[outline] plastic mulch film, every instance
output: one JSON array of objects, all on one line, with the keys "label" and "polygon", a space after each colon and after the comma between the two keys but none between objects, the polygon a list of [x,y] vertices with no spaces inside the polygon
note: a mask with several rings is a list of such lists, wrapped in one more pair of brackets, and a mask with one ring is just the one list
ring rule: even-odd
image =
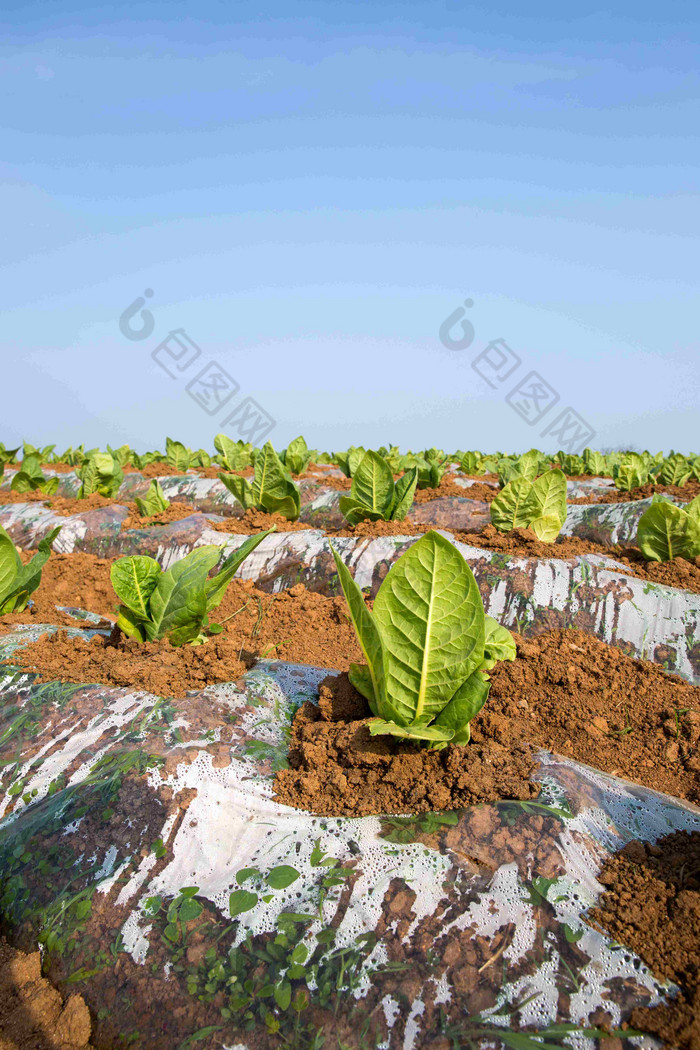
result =
[{"label": "plastic mulch film", "polygon": [[[487,612],[506,626],[528,636],[552,628],[574,627],[588,632],[634,656],[654,661],[696,683],[700,682],[700,596],[635,577],[611,558],[590,554],[563,559],[520,558],[459,543],[448,531],[444,533],[469,562],[479,585]],[[75,519],[63,519],[63,529],[54,544],[55,551],[85,550],[103,556],[150,554],[166,567],[203,544],[221,545],[223,556],[243,543],[246,537],[213,531],[210,524],[220,518],[197,515],[165,526],[121,532],[113,520],[114,507],[88,512],[99,517],[104,529],[83,535],[78,545],[74,529]],[[238,573],[271,593],[302,583],[308,588],[330,595],[340,590],[328,539],[321,530],[271,534],[248,557]],[[335,537],[332,542],[350,568],[360,586],[375,595],[390,567],[417,537],[394,536],[373,538]],[[10,514],[19,515],[25,510],[35,517],[22,519],[26,528],[17,531],[18,516],[6,524],[15,541],[26,547],[34,546],[47,527],[44,516],[51,513],[37,504],[8,507]],[[620,504],[604,508],[619,510]]]},{"label": "plastic mulch film", "polygon": [[[0,911],[15,940],[28,948],[41,942],[49,974],[61,987],[81,992],[97,1021],[97,1041],[162,1050],[193,1045],[248,1050],[270,1047],[370,1047],[401,1050],[438,1046],[515,1046],[509,1035],[521,1027],[540,1034],[549,1046],[594,1047],[585,1031],[605,1022],[617,1027],[638,1005],[655,1004],[675,989],[659,984],[635,955],[587,925],[586,913],[602,890],[595,877],[608,853],[636,836],[655,839],[674,829],[700,829],[700,809],[543,753],[538,774],[543,790],[538,802],[506,802],[414,817],[320,818],[276,803],[272,790],[274,771],[285,764],[288,725],[299,703],[316,697],[325,669],[262,662],[240,682],[216,686],[175,701],[124,689],[37,682],[9,666],[0,681]],[[6,657],[42,630],[32,625],[2,639],[0,656]],[[622,1036],[621,1047],[654,1047],[651,1038]]]},{"label": "plastic mulch film", "polygon": [[[127,508],[116,505],[67,517],[58,516],[40,503],[1,505],[1,488],[10,485],[7,477],[0,485],[0,522],[23,547],[35,546],[46,532],[57,525],[63,525],[63,535],[56,549],[67,551],[77,550],[109,556],[119,551],[122,543],[121,524],[127,514]],[[633,542],[639,520],[649,506],[650,499],[616,504],[571,505],[562,532],[564,536],[576,536],[605,545]],[[455,476],[454,481],[465,488],[465,497],[441,497],[424,504],[413,504],[411,520],[438,528],[477,532],[490,522],[489,503],[469,499],[467,494],[475,480]],[[194,511],[240,517],[244,510],[219,480],[189,474],[158,479],[166,497],[172,501],[190,504]],[[338,528],[345,523],[339,508],[340,492],[329,487],[324,481],[332,471],[327,471],[314,478],[303,478],[300,483],[302,508],[300,520],[316,528]],[[127,501],[147,492],[151,480],[138,473],[129,473],[119,490],[119,497]],[[569,497],[608,491],[607,478],[568,483]],[[75,496],[79,485],[77,474],[60,474],[58,495]]]}]

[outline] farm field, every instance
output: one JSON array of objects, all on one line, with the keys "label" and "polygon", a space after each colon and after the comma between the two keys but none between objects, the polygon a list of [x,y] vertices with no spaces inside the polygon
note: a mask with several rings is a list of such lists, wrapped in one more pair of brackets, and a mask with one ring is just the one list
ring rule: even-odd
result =
[{"label": "farm field", "polygon": [[227,1048],[231,1050],[450,1050],[463,1047],[564,1048],[700,1047],[700,456],[650,452],[502,453],[384,448],[321,452],[298,438],[285,449],[257,448],[219,434],[208,451],[167,439],[163,452],[0,445],[0,930],[0,1048]]}]

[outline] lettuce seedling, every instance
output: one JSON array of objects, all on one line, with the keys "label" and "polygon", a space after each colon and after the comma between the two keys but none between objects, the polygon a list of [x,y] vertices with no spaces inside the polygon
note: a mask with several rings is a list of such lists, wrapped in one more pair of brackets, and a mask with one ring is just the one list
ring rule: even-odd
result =
[{"label": "lettuce seedling", "polygon": [[131,464],[132,452],[128,444],[125,444],[116,449],[111,448],[111,446],[107,445],[107,450],[119,465],[122,468]]},{"label": "lettuce seedling", "polygon": [[23,447],[23,458],[26,458],[30,456],[37,458],[40,464],[48,462],[49,457],[55,448],[55,444],[39,447],[34,446],[30,443],[24,442]]},{"label": "lettuce seedling", "polygon": [[12,479],[10,487],[12,491],[20,492],[41,491],[49,495],[54,494],[60,484],[57,476],[46,478],[43,474],[39,457],[31,454],[24,457],[20,468]]},{"label": "lettuce seedling", "polygon": [[490,505],[491,522],[500,532],[507,532],[517,527],[531,528],[542,542],[554,542],[567,518],[567,494],[566,477],[560,469],[549,470],[532,482],[526,477],[516,477],[506,485]]},{"label": "lettuce seedling", "polygon": [[220,474],[219,478],[245,509],[258,509],[271,514],[278,513],[289,520],[297,520],[300,512],[300,491],[283,466],[269,440],[255,459],[254,477],[252,483],[240,476],[229,474]]},{"label": "lettuce seedling", "polygon": [[12,449],[7,449],[4,444],[5,443],[0,442],[0,458],[7,464],[11,464],[16,462],[16,458],[19,451],[19,447]]},{"label": "lettuce seedling", "polygon": [[333,460],[347,477],[352,477],[357,469],[365,454],[366,450],[364,447],[351,446],[346,452],[340,452],[334,453]]},{"label": "lettuce seedling", "polygon": [[602,476],[606,474],[608,470],[605,456],[598,451],[594,451],[589,448],[585,448],[583,452],[583,457],[584,473],[595,476]]},{"label": "lettuce seedling", "polygon": [[153,516],[165,510],[170,506],[170,502],[165,496],[162,488],[157,479],[153,479],[150,485],[145,497],[135,497],[134,501],[136,505],[138,512],[142,517]]},{"label": "lettuce seedling", "polygon": [[438,488],[446,472],[447,458],[443,453],[435,449],[430,449],[425,451],[422,457],[417,457],[417,488],[421,489],[432,488]]},{"label": "lettuce seedling", "polygon": [[350,495],[340,497],[339,505],[341,512],[351,525],[364,520],[404,520],[412,504],[417,483],[418,472],[416,467],[409,469],[395,484],[391,468],[384,458],[374,451],[367,451],[353,474]]},{"label": "lettuce seedling", "polygon": [[97,493],[108,498],[112,498],[116,495],[124,477],[121,467],[112,454],[108,452],[95,452],[85,460],[78,471],[78,475],[81,480],[81,484],[78,494],[78,498],[85,498],[93,493]]},{"label": "lettuce seedling", "polygon": [[214,445],[219,454],[217,458],[218,462],[228,471],[244,470],[253,465],[253,460],[252,456],[253,448],[252,444],[241,441],[234,442],[224,434],[220,433],[214,439]]},{"label": "lettuce seedling", "polygon": [[432,748],[443,748],[449,743],[464,745],[470,741],[470,722],[485,703],[490,686],[486,672],[500,659],[514,659],[516,650],[511,633],[485,614],[479,589],[471,570],[458,550],[440,534],[432,530],[411,546],[392,567],[380,587],[371,612],[366,606],[362,592],[336,551],[332,549],[341,585],[367,665],[350,664],[349,681],[367,700],[376,720],[369,723],[371,735],[390,735],[425,742]]},{"label": "lettuce seedling", "polygon": [[211,466],[212,458],[205,450],[200,448],[192,454],[191,463],[191,467],[207,468]]},{"label": "lettuce seedling", "polygon": [[199,547],[164,571],[155,559],[141,555],[125,557],[113,562],[110,575],[113,588],[121,603],[116,626],[125,634],[142,642],[167,638],[172,645],[199,644],[207,640],[204,632],[209,625],[208,613],[219,605],[237,569],[262,540],[273,531],[275,527],[248,538],[239,549],[228,556],[214,576],[208,576],[221,556],[221,548],[215,545]]},{"label": "lettuce seedling", "polygon": [[619,462],[613,466],[613,476],[615,487],[621,491],[629,491],[647,484],[650,479],[649,463],[645,462],[645,458],[637,453],[625,453]]},{"label": "lettuce seedling", "polygon": [[663,462],[657,476],[659,482],[665,485],[670,485],[683,486],[693,475],[693,464],[691,460],[679,453],[670,454]]},{"label": "lettuce seedling", "polygon": [[533,481],[542,471],[544,464],[543,457],[539,450],[532,449],[522,455],[514,458],[504,457],[499,460],[497,468],[500,483],[503,487],[516,478],[521,477]]},{"label": "lettuce seedling", "polygon": [[572,477],[581,475],[585,473],[585,466],[583,457],[575,454],[571,454],[561,451],[556,455],[556,460],[563,472],[567,475]]},{"label": "lettuce seedling", "polygon": [[700,555],[700,496],[696,497],[684,507],[677,506],[658,494],[653,497],[651,505],[638,522],[637,543],[645,559],[652,561],[666,562],[680,556],[690,561]]},{"label": "lettuce seedling", "polygon": [[12,540],[4,528],[0,525],[0,614],[23,611],[27,606],[30,595],[37,589],[40,583],[42,570],[50,555],[52,544],[61,530],[57,527],[41,539],[38,545],[37,552],[28,564],[24,565]]},{"label": "lettuce seedling", "polygon": [[292,474],[299,475],[304,473],[307,469],[311,460],[310,451],[303,436],[299,436],[290,443],[285,451],[280,457],[288,471]]},{"label": "lettuce seedling", "polygon": [[192,456],[192,451],[181,442],[166,437],[166,449],[165,462],[170,466],[176,469],[184,472],[188,470],[191,464]]}]

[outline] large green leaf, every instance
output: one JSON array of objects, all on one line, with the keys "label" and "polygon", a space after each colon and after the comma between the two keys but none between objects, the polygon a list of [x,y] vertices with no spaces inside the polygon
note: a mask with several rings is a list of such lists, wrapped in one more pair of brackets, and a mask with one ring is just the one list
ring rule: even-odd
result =
[{"label": "large green leaf", "polygon": [[529,527],[541,542],[548,543],[554,543],[561,530],[562,522],[556,515],[551,514],[536,517],[530,520]]},{"label": "large green leaf", "polygon": [[182,443],[178,441],[174,441],[166,436],[166,462],[171,466],[182,471],[189,469],[192,457],[191,451]]},{"label": "large green leaf", "polygon": [[392,520],[404,520],[412,506],[418,479],[418,469],[414,467],[407,470],[398,480],[395,485],[394,503],[391,514]]},{"label": "large green leaf", "polygon": [[134,501],[138,511],[141,516],[150,516],[155,515],[165,510],[170,506],[170,502],[165,496],[162,487],[157,479],[153,479],[151,482],[145,497],[135,497]]},{"label": "large green leaf", "polygon": [[382,516],[379,512],[374,512],[369,508],[351,496],[340,496],[339,505],[339,509],[351,526],[365,520],[381,520]]},{"label": "large green leaf", "polygon": [[561,526],[566,521],[567,513],[567,483],[565,474],[559,468],[545,472],[533,482],[529,499],[532,518],[553,516],[559,520]]},{"label": "large green leaf", "polygon": [[206,598],[206,610],[209,611],[218,606],[223,598],[227,588],[239,567],[252,551],[271,533],[277,528],[273,525],[270,529],[264,532],[251,536],[235,551],[230,554],[222,564],[218,572],[212,577],[206,579],[204,586]]},{"label": "large green leaf", "polygon": [[506,660],[511,661],[515,659],[517,653],[516,644],[510,631],[496,621],[493,617],[485,615],[484,661],[479,669],[485,671],[490,670],[497,662]]},{"label": "large green leaf", "polygon": [[668,502],[657,502],[652,504],[639,521],[637,533],[637,543],[642,553],[647,560],[664,562],[680,556],[690,559],[700,555],[700,525],[687,511]]},{"label": "large green leaf", "polygon": [[[40,583],[42,570],[50,556],[52,545],[61,530],[60,525],[42,538],[37,547],[37,552],[26,565],[22,565],[18,572],[14,585],[15,589],[20,590],[26,595],[25,601],[38,587]],[[17,611],[20,607],[16,604],[13,610]]]},{"label": "large green leaf", "polygon": [[306,442],[303,436],[300,436],[289,443],[284,456],[284,465],[290,472],[297,475],[301,474],[307,469],[310,459],[308,447]]},{"label": "large green leaf", "polygon": [[218,475],[219,479],[234,496],[243,507],[245,511],[255,507],[257,502],[255,493],[249,481],[239,475],[222,473]]},{"label": "large green leaf", "polygon": [[700,525],[700,495],[698,495],[690,502],[685,505],[685,509],[688,514],[694,521]]},{"label": "large green leaf", "polygon": [[[373,712],[384,719],[392,717],[386,695],[386,669],[385,664],[386,656],[381,635],[372,613],[366,606],[362,592],[337,552],[331,545],[331,549],[342,589],[346,599],[357,637],[365,657],[371,681],[374,700]],[[361,689],[363,695],[368,696],[365,691]]]},{"label": "large green leaf", "polygon": [[491,522],[499,531],[506,532],[518,527],[526,527],[532,519],[532,506],[529,501],[532,489],[532,482],[526,478],[517,477],[505,486],[490,505]]},{"label": "large green leaf", "polygon": [[457,745],[466,745],[470,739],[470,730],[469,723],[485,704],[490,688],[490,683],[481,669],[477,669],[465,680],[435,720],[435,725],[452,732],[452,742]]},{"label": "large green leaf", "polygon": [[0,525],[0,607],[12,595],[14,582],[22,567],[22,562],[14,543],[4,528]]},{"label": "large green leaf", "polygon": [[385,459],[372,450],[365,453],[353,476],[350,498],[367,507],[370,511],[384,519],[389,517],[394,499],[394,482],[391,469]]},{"label": "large green leaf", "polygon": [[404,726],[392,721],[379,719],[368,722],[368,727],[371,735],[391,735],[396,737],[436,743],[446,743],[452,740],[454,733],[450,728],[436,725],[428,725],[424,723],[415,723]]},{"label": "large green leaf", "polygon": [[461,684],[483,661],[485,628],[483,606],[476,581],[466,561],[451,543],[437,532],[431,531],[419,540],[393,565],[379,590],[374,606],[374,618],[385,650],[387,713],[381,716],[404,726],[438,714]]},{"label": "large green leaf", "polygon": [[205,584],[209,571],[214,567],[221,553],[220,546],[208,545],[194,550],[159,576],[150,598],[149,608],[150,618],[145,627],[149,640],[167,637],[176,646],[194,639],[200,631],[207,607]]},{"label": "large green leaf", "polygon": [[162,573],[162,569],[156,560],[148,556],[136,555],[121,558],[112,563],[110,574],[112,586],[121,603],[141,618],[145,620],[149,618],[149,602],[158,580]]}]

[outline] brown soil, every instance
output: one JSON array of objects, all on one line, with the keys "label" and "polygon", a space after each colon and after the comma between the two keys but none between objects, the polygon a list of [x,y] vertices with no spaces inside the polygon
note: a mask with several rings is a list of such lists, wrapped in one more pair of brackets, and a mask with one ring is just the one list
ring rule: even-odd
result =
[{"label": "brown soil", "polygon": [[169,507],[154,515],[142,517],[139,513],[135,502],[126,504],[130,514],[121,522],[121,529],[144,529],[152,526],[165,525],[191,517],[199,512],[190,504],[178,502],[171,502]]},{"label": "brown soil", "polygon": [[580,505],[621,503],[647,499],[657,493],[663,493],[677,498],[683,501],[690,501],[700,493],[700,481],[690,480],[683,486],[650,483],[627,492],[620,491],[614,488],[607,492],[579,498],[569,498],[567,503]]},{"label": "brown soil", "polygon": [[49,981],[41,976],[41,959],[39,951],[29,954],[13,949],[3,939],[0,943],[0,1050],[91,1050],[90,1036],[92,1028],[89,1011],[82,997],[74,993],[65,999]]},{"label": "brown soil", "polygon": [[[92,554],[76,552],[69,554],[52,554],[43,569],[41,584],[31,597],[33,605],[23,612],[13,612],[0,617],[0,634],[7,633],[16,624],[48,624],[80,626],[74,618],[56,610],[56,605],[80,608],[108,618],[116,618],[117,601],[110,583],[110,568],[113,560],[100,558]],[[19,551],[23,562],[28,562],[35,553],[34,551]]]},{"label": "brown soil", "polygon": [[360,536],[373,538],[398,535],[407,536],[419,535],[435,527],[429,524],[419,524],[405,519],[401,521],[363,521],[353,526],[346,524],[336,529],[325,529],[326,534],[330,536]]},{"label": "brown soil", "polygon": [[464,748],[450,746],[438,752],[390,737],[371,737],[367,723],[372,717],[365,699],[352,687],[346,675],[321,682],[318,706],[306,701],[294,717],[288,758],[291,768],[278,771],[274,789],[280,802],[320,814],[355,816],[382,813],[410,813],[458,809],[481,801],[536,798],[541,788],[529,779],[534,764],[524,745],[506,748],[494,739],[480,741]]},{"label": "brown soil", "polygon": [[262,511],[249,509],[240,518],[228,517],[222,522],[212,523],[212,529],[221,532],[240,535],[250,535],[258,532],[265,531],[275,525],[277,532],[291,532],[311,529],[312,525],[299,521],[290,521],[280,514],[268,514]]},{"label": "brown soil", "polygon": [[660,1006],[636,1009],[629,1020],[635,1029],[661,1037],[665,1045],[683,1050],[700,1050],[700,833],[676,831],[660,839],[657,844],[633,841],[608,860],[598,878],[607,889],[590,916],[593,924],[609,932],[620,943],[634,950],[647,964],[656,976],[674,981],[681,989],[681,995]]},{"label": "brown soil", "polygon": [[691,561],[678,556],[669,562],[662,562],[646,561],[640,551],[635,548],[615,547],[613,557],[629,566],[636,576],[640,576],[652,582],[666,585],[694,593],[700,593],[700,556]]},{"label": "brown soil", "polygon": [[454,808],[486,798],[528,797],[512,793],[527,776],[529,759],[522,752],[542,747],[629,780],[693,801],[700,801],[700,689],[648,662],[640,661],[580,631],[556,630],[528,640],[516,636],[518,660],[499,664],[491,673],[492,687],[486,706],[472,723],[472,742],[466,747],[434,752],[388,738],[371,738],[365,722],[371,716],[365,702],[344,679],[327,681],[319,710],[308,704],[296,715],[289,755],[291,770],[279,774],[276,788],[282,800],[297,807],[334,815]]},{"label": "brown soil", "polygon": [[499,532],[492,524],[488,524],[479,533],[461,532],[454,532],[455,539],[470,546],[507,553],[515,556],[539,558],[568,558],[587,553],[597,553],[616,558],[615,548],[608,547],[577,537],[562,537],[554,543],[545,543],[539,540],[532,530],[523,528],[516,528],[507,533]]},{"label": "brown soil", "polygon": [[6,662],[38,673],[41,681],[62,680],[81,684],[102,683],[110,686],[142,689],[160,696],[184,696],[189,690],[199,690],[216,683],[235,681],[245,672],[245,664],[239,659],[239,650],[224,637],[212,637],[205,645],[172,647],[166,640],[142,643],[121,636],[115,642],[98,634],[89,640],[68,637],[64,631],[44,635],[37,641],[18,651]]},{"label": "brown soil", "polygon": [[0,505],[8,505],[22,503],[42,502],[48,505],[49,501],[56,501],[62,497],[50,496],[45,493],[38,490],[30,492],[18,492],[4,488],[0,490]]},{"label": "brown soil", "polygon": [[458,485],[451,474],[446,474],[437,488],[416,489],[414,503],[424,503],[435,499],[449,497],[457,497],[471,499],[486,502],[490,502],[499,495],[499,490],[489,485],[485,485],[480,481],[469,487]]},{"label": "brown soil", "polygon": [[514,662],[501,662],[491,671],[492,689],[485,707],[473,723],[473,740],[494,737],[508,748],[523,740],[658,791],[695,802],[700,800],[700,687],[692,686],[679,676],[666,673],[658,664],[631,658],[625,652],[581,631],[560,628],[529,639],[516,638],[518,657]]},{"label": "brown soil", "polygon": [[134,473],[138,473],[147,478],[155,478],[169,476],[178,476],[186,473],[179,469],[164,462],[147,463],[142,469],[131,465],[127,465],[122,468],[124,474]]},{"label": "brown soil", "polygon": [[78,468],[65,463],[42,463],[41,468],[44,475],[48,470],[59,474],[75,472]]},{"label": "brown soil", "polygon": [[325,488],[346,492],[350,490],[352,485],[352,479],[344,476],[340,477],[333,475],[312,473],[311,468],[304,475],[295,476],[297,480],[313,480]]}]

